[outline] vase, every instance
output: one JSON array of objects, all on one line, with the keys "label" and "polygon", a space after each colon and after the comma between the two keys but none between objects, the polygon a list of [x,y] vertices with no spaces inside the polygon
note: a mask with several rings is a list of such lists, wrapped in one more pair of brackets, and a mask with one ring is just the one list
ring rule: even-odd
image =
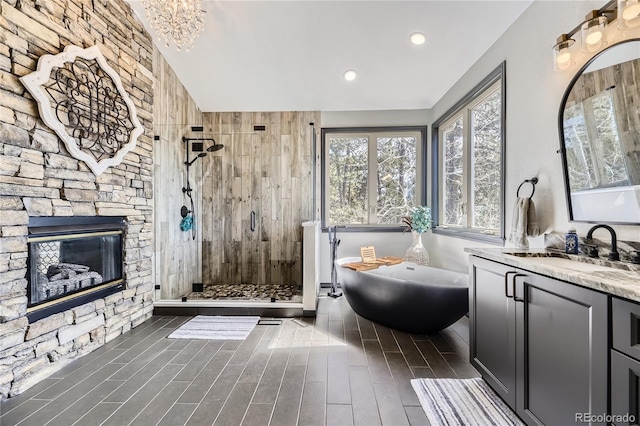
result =
[{"label": "vase", "polygon": [[428,266],[430,262],[428,251],[426,249],[423,245],[422,240],[422,233],[416,231],[412,231],[412,243],[407,250],[405,254],[405,260],[408,262]]}]

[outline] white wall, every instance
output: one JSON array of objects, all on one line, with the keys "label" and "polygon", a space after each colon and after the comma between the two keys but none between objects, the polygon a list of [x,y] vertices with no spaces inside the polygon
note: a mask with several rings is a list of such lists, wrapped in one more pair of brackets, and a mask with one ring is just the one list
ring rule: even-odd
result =
[{"label": "white wall", "polygon": [[[564,232],[569,228],[562,171],[557,120],[560,103],[565,90],[576,72],[589,58],[581,55],[570,70],[560,73],[553,71],[552,48],[558,35],[574,28],[589,11],[603,6],[604,1],[546,1],[536,0],[487,52],[464,75],[431,110],[358,112],[327,112],[322,114],[323,127],[372,125],[429,124],[429,148],[427,152],[431,152],[431,123],[436,120],[502,62],[507,60],[506,189],[506,230],[511,226],[511,212],[518,185],[525,179],[537,176],[539,180],[534,198],[541,228],[545,232],[555,231]],[[378,255],[403,255],[410,242],[409,235],[382,233],[342,233],[339,256],[359,255],[359,246],[374,245]],[[438,235],[424,235],[423,240],[430,253],[432,265],[458,271],[466,271],[468,262],[463,248],[486,246],[477,242]],[[640,226],[614,226],[620,240],[640,241]],[[328,239],[324,233],[326,251],[322,251],[321,282],[328,282],[330,268]],[[578,234],[585,235],[591,224],[576,224]],[[531,247],[543,247],[543,238],[530,239]]]},{"label": "white wall", "polygon": [[430,110],[424,109],[418,109],[416,110],[395,110],[373,111],[327,111],[321,112],[321,119],[322,127],[327,128],[337,127],[398,126],[423,126],[428,124],[432,121]]}]

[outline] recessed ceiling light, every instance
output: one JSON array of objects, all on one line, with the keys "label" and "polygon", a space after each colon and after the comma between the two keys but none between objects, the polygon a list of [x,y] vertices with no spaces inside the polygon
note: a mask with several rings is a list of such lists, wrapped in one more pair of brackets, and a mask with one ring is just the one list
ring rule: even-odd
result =
[{"label": "recessed ceiling light", "polygon": [[425,43],[426,41],[426,35],[423,33],[419,32],[415,32],[411,34],[410,35],[410,40],[413,44],[417,45],[421,45]]},{"label": "recessed ceiling light", "polygon": [[356,77],[357,75],[355,71],[350,69],[344,72],[344,76],[345,80],[349,81],[353,81]]}]

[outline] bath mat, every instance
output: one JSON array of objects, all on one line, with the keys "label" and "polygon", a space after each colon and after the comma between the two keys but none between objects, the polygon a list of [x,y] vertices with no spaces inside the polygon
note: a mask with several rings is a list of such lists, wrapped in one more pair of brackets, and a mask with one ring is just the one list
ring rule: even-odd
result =
[{"label": "bath mat", "polygon": [[260,317],[254,316],[207,316],[201,315],[195,317],[182,325],[170,334],[167,338],[178,339],[195,339],[218,340],[244,340],[253,329],[260,319]]},{"label": "bath mat", "polygon": [[489,387],[480,377],[472,379],[411,379],[411,384],[430,423],[435,425],[525,425],[508,406]]}]

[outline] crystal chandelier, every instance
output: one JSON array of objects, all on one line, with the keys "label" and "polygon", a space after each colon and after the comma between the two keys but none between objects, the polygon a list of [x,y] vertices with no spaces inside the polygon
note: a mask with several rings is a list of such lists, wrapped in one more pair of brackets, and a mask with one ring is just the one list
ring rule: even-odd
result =
[{"label": "crystal chandelier", "polygon": [[205,12],[201,6],[201,0],[142,0],[147,16],[155,32],[163,38],[168,47],[171,43],[175,44],[178,50],[185,46],[187,52],[192,47],[195,39],[204,30],[204,16]]}]

